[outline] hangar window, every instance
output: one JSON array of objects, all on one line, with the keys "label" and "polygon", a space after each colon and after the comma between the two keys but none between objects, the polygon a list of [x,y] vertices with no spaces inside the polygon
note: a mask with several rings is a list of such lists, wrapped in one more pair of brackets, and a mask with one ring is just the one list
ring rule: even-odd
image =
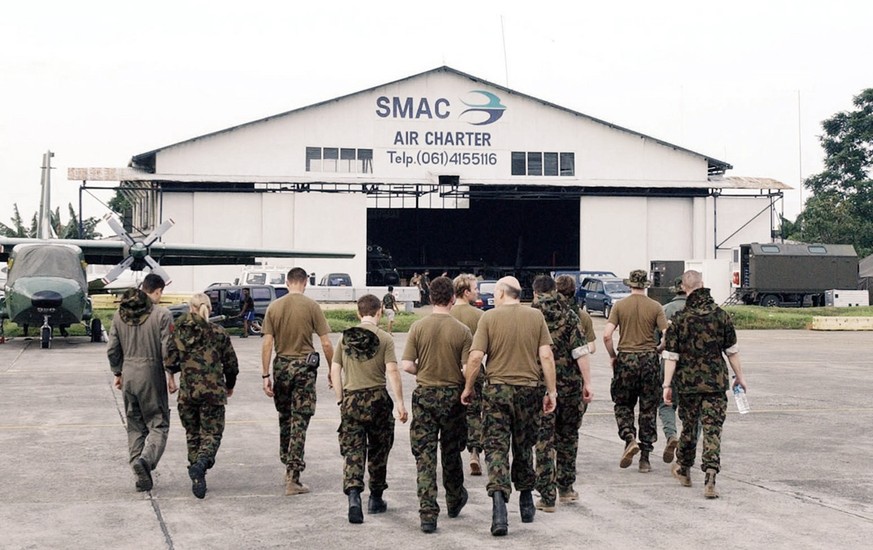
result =
[{"label": "hangar window", "polygon": [[774,244],[765,244],[761,246],[761,252],[764,253],[768,253],[777,254],[781,251],[780,250],[779,246]]},{"label": "hangar window", "polygon": [[543,175],[548,176],[558,176],[558,153],[554,152],[547,152],[543,154]]},{"label": "hangar window", "polygon": [[327,148],[323,148],[323,172],[337,172],[338,156],[339,148],[329,148],[325,147]]},{"label": "hangar window", "polygon": [[574,153],[570,152],[564,152],[560,154],[560,176],[575,176],[575,158]]},{"label": "hangar window", "polygon": [[542,170],[542,153],[538,152],[527,152],[527,175],[538,176],[543,175]]},{"label": "hangar window", "polygon": [[340,160],[338,172],[353,173],[356,171],[355,161],[356,159],[356,153],[355,149],[348,149],[344,148],[340,150]]},{"label": "hangar window", "polygon": [[371,173],[373,169],[373,149],[340,148],[332,147],[306,147],[306,172]]},{"label": "hangar window", "polygon": [[306,172],[318,172],[322,171],[321,152],[321,148],[315,147],[306,147]]},{"label": "hangar window", "polygon": [[811,254],[827,254],[827,250],[824,246],[818,245],[812,245],[808,247],[808,249]]},{"label": "hangar window", "polygon": [[372,149],[357,149],[357,156],[359,163],[359,173],[373,173],[373,153]]},{"label": "hangar window", "polygon": [[511,175],[526,175],[526,154],[523,152],[512,152],[511,161]]},{"label": "hangar window", "polygon": [[571,152],[516,152],[511,152],[511,174],[515,176],[575,176],[575,154]]}]

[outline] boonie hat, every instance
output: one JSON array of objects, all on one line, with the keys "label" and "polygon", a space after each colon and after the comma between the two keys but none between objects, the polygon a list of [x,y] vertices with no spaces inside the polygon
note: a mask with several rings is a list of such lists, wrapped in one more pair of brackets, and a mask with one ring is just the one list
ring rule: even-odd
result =
[{"label": "boonie hat", "polygon": [[635,288],[646,288],[650,286],[650,284],[648,280],[646,271],[642,270],[632,270],[628,278],[623,280],[624,284],[630,287]]}]

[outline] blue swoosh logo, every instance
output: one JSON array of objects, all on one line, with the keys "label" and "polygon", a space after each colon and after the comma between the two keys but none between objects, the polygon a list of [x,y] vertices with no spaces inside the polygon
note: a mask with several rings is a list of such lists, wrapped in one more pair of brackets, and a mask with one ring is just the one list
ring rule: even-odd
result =
[{"label": "blue swoosh logo", "polygon": [[476,104],[468,103],[462,100],[462,102],[470,108],[463,111],[461,116],[469,112],[480,112],[489,115],[486,120],[479,122],[468,122],[472,125],[487,125],[495,122],[501,118],[507,107],[502,105],[499,97],[490,92],[482,90],[472,90],[470,93],[480,94],[487,98],[487,102],[483,104]]}]

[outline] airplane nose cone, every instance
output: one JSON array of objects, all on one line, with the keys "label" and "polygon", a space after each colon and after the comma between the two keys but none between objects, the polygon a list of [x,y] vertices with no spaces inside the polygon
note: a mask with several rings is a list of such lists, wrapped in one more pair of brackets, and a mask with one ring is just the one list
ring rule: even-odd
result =
[{"label": "airplane nose cone", "polygon": [[49,290],[42,290],[34,293],[31,299],[32,305],[37,308],[50,309],[55,309],[61,306],[64,298],[58,292]]}]

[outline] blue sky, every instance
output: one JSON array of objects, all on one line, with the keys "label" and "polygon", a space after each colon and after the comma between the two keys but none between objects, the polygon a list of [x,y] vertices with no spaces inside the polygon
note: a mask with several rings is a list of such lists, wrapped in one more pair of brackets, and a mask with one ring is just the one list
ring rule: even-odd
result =
[{"label": "blue sky", "polygon": [[[66,167],[122,167],[133,155],[188,138],[349,93],[445,65],[522,92],[728,162],[735,167],[728,175],[769,177],[797,187],[802,178],[821,170],[820,121],[850,107],[852,97],[873,84],[868,25],[873,18],[873,2],[841,0],[803,4],[788,1],[674,2],[400,2],[346,2],[318,3],[157,0],[147,4],[84,0],[79,2],[21,1],[6,7],[0,25],[0,64],[4,98],[0,106],[0,221],[8,223],[15,202],[27,217],[37,209],[40,159],[46,149],[54,150],[53,199],[55,206],[78,201],[78,182],[66,181]],[[794,190],[786,194],[785,213],[792,219],[799,211],[801,194]],[[85,216],[101,216],[106,210],[86,195]],[[106,201],[110,193],[95,193]]]}]

